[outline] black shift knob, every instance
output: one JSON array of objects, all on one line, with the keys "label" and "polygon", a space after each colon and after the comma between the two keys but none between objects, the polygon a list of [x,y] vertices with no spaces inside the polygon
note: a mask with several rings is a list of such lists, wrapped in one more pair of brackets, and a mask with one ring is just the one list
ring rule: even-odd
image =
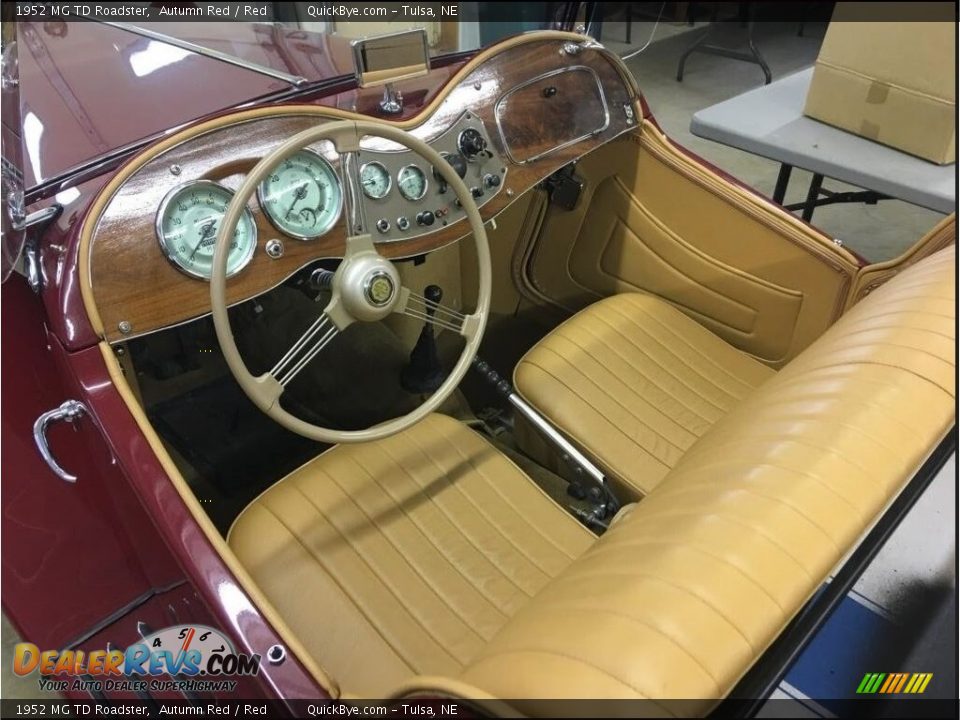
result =
[{"label": "black shift knob", "polygon": [[[437,285],[428,285],[424,291],[424,296],[430,303],[437,304],[441,302],[443,294],[442,288]],[[432,308],[428,310],[432,315],[434,310]]]}]

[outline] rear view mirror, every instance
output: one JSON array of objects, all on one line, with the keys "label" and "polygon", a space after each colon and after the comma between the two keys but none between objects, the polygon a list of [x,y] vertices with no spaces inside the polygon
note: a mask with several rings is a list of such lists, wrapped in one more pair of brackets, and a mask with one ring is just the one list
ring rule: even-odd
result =
[{"label": "rear view mirror", "polygon": [[356,76],[359,86],[363,88],[377,86],[417,77],[427,74],[430,68],[429,48],[426,31],[422,28],[357,40],[352,43]]}]

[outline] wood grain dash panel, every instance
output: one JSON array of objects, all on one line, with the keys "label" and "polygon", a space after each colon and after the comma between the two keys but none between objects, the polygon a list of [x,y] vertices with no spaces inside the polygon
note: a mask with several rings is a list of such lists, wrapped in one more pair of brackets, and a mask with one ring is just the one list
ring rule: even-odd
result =
[{"label": "wood grain dash panel", "polygon": [[[262,108],[234,113],[188,128],[148,149],[121,171],[96,200],[83,228],[81,249],[85,303],[96,328],[109,342],[124,340],[192,319],[210,312],[209,283],[181,274],[164,258],[154,231],[155,215],[161,200],[175,185],[205,177],[235,190],[253,165],[289,137],[316,124],[363,116],[325,107],[301,105]],[[563,33],[521,36],[489,50],[464,67],[422,115],[396,125],[427,141],[442,135],[466,110],[475,114],[484,124],[496,152],[506,159],[508,151],[496,127],[494,109],[498,101],[515,88],[535,78],[572,66],[588,68],[590,73],[561,73],[559,77],[595,76],[612,114],[604,130],[527,163],[508,162],[506,187],[481,208],[485,221],[502,212],[514,199],[569,162],[636,127],[623,108],[628,105],[638,112],[637,101],[620,60],[600,47],[586,47],[573,57],[562,50],[573,36]],[[306,241],[286,237],[276,230],[253,198],[248,202],[258,228],[257,249],[249,265],[228,282],[228,302],[236,303],[265,292],[316,259],[342,257],[345,237],[343,220],[322,238]],[[557,106],[570,115],[562,121],[575,128],[595,124],[596,108],[568,103],[561,105],[524,99],[527,128],[518,120],[512,121],[508,141],[512,150],[530,157],[537,155],[540,128],[558,127]],[[384,257],[399,258],[427,253],[455,241],[469,233],[465,219],[417,238],[378,246]],[[284,239],[285,255],[276,261],[265,254],[263,245],[271,238]],[[368,138],[363,146],[375,150],[390,147],[378,138]],[[312,147],[337,165],[335,153],[323,144]],[[131,332],[123,335],[118,329],[121,320],[131,324]],[[169,172],[174,164],[183,168],[179,176]]]}]

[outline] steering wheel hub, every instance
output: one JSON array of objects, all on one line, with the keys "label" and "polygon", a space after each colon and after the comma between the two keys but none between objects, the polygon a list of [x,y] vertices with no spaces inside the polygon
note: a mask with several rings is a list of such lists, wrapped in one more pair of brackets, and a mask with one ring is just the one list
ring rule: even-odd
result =
[{"label": "steering wheel hub", "polygon": [[373,305],[377,307],[381,307],[386,305],[393,299],[395,292],[395,286],[389,275],[379,270],[376,270],[367,276],[364,285],[364,292],[367,300]]},{"label": "steering wheel hub", "polygon": [[381,320],[392,312],[399,298],[398,288],[401,284],[399,273],[391,262],[374,251],[368,251],[346,258],[337,272],[334,281],[334,287],[340,298],[345,309],[353,319],[366,322]]}]

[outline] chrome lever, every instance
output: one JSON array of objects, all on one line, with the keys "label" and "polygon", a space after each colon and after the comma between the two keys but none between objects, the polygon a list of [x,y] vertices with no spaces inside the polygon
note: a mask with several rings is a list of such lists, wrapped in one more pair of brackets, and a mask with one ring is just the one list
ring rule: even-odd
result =
[{"label": "chrome lever", "polygon": [[56,421],[74,422],[87,412],[86,408],[81,402],[74,400],[67,400],[58,407],[41,414],[34,423],[33,430],[34,440],[41,456],[53,472],[61,479],[72,484],[77,481],[77,477],[64,470],[55,460],[49,448],[46,436],[46,429],[49,424]]}]

